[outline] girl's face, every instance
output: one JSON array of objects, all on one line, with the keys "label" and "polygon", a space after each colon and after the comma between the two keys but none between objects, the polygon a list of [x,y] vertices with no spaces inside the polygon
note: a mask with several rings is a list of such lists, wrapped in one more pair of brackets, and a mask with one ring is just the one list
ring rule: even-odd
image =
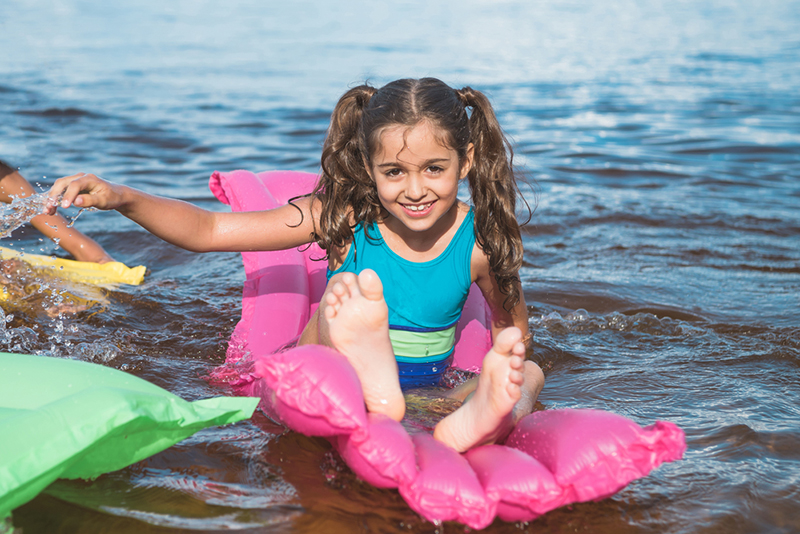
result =
[{"label": "girl's face", "polygon": [[[373,156],[369,167],[370,175],[375,181],[380,202],[390,215],[385,224],[391,227],[396,221],[412,232],[446,231],[454,220],[459,180],[466,176],[471,167],[473,150],[471,144],[461,166],[456,150],[444,145],[441,141],[445,136],[441,135],[426,121],[412,128],[400,125],[385,129],[381,135],[380,145]],[[396,231],[402,231],[402,227],[397,227]]]}]

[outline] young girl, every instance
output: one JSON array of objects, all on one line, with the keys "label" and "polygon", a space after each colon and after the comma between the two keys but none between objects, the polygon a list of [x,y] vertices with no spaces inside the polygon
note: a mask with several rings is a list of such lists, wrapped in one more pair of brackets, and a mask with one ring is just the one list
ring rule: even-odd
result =
[{"label": "young girl", "polygon": [[[117,210],[164,240],[192,251],[239,251],[288,249],[316,241],[327,253],[329,282],[318,310],[301,335],[300,344],[316,343],[334,347],[348,358],[360,378],[367,409],[400,420],[406,411],[402,388],[435,383],[452,360],[456,324],[471,284],[476,283],[492,309],[493,348],[485,355],[481,375],[448,393],[464,404],[437,424],[433,437],[460,451],[501,439],[521,417],[530,413],[545,380],[537,364],[525,360],[524,336],[528,336],[527,313],[518,274],[522,259],[522,244],[515,212],[517,189],[508,145],[486,96],[470,88],[455,90],[435,78],[397,80],[377,90],[365,84],[345,92],[334,110],[323,150],[321,178],[314,192],[280,208],[259,212],[216,213],[183,202],[153,196],[130,188],[105,182],[88,173],[58,179],[49,193],[53,199],[63,192],[62,205]],[[456,199],[460,180],[468,179],[474,209]]]}]

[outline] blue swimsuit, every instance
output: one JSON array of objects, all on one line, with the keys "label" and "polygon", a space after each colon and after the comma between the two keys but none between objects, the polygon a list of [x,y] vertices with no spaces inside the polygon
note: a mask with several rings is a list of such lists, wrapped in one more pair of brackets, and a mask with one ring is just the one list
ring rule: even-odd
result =
[{"label": "blue swimsuit", "polygon": [[385,299],[389,309],[390,338],[399,367],[401,386],[407,388],[437,385],[442,374],[452,362],[456,326],[471,285],[471,260],[475,239],[473,210],[471,208],[447,248],[435,259],[425,262],[412,262],[401,257],[391,250],[382,237],[379,228],[374,223],[366,233],[362,224],[354,228],[354,237],[343,265],[335,271],[328,271],[328,279],[340,272],[359,273],[366,268],[373,269],[382,281]]}]

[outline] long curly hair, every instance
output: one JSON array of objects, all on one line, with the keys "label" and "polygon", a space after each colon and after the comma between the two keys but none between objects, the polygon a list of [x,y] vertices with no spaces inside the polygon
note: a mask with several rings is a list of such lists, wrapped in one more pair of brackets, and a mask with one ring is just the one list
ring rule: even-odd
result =
[{"label": "long curly hair", "polygon": [[457,152],[460,166],[467,156],[470,143],[474,145],[473,165],[468,175],[469,188],[474,206],[477,243],[486,254],[500,290],[505,295],[504,308],[509,310],[519,302],[519,271],[524,256],[519,224],[516,218],[516,203],[519,192],[513,167],[513,151],[498,122],[488,98],[482,93],[469,87],[457,91],[436,78],[398,79],[378,89],[367,85],[355,86],[342,96],[334,109],[321,157],[322,174],[313,194],[321,201],[321,215],[315,233],[316,240],[329,256],[331,250],[344,247],[353,237],[353,223],[369,225],[381,219],[382,210],[375,183],[367,171],[371,157],[380,146],[381,135],[386,129],[400,125],[411,128],[427,120],[439,132],[443,143]]}]

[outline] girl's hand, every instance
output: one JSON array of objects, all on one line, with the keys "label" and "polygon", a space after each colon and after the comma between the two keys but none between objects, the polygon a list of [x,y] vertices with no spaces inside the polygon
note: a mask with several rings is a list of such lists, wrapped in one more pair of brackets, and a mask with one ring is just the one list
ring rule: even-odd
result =
[{"label": "girl's hand", "polygon": [[45,209],[47,214],[54,215],[58,207],[67,208],[73,205],[80,208],[87,208],[92,207],[103,210],[117,209],[123,202],[123,194],[121,186],[107,182],[92,174],[80,173],[57,179],[48,194],[49,199]]}]

